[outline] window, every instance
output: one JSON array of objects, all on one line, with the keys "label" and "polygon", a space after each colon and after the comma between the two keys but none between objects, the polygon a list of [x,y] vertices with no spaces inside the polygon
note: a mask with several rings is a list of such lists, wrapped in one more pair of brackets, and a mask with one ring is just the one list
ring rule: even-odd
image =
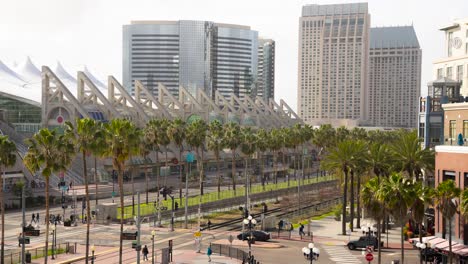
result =
[{"label": "window", "polygon": [[448,35],[448,41],[447,45],[448,49],[448,55],[449,57],[452,56],[452,46],[453,36],[453,32],[449,32]]},{"label": "window", "polygon": [[457,68],[457,81],[462,81],[463,79],[463,65],[458,65]]},{"label": "window", "polygon": [[450,180],[451,180],[455,181],[455,177],[456,175],[455,171],[448,171],[444,170],[443,173],[443,181]]},{"label": "window", "polygon": [[444,69],[440,68],[438,69],[437,70],[437,79],[439,79],[443,77],[443,70]]},{"label": "window", "polygon": [[447,67],[446,72],[446,77],[450,79],[454,78],[452,76],[452,71],[453,73],[452,67]]},{"label": "window", "polygon": [[463,123],[463,136],[464,138],[468,138],[468,120],[464,120]]},{"label": "window", "polygon": [[449,136],[451,139],[455,139],[456,137],[456,120],[450,120],[449,131]]}]

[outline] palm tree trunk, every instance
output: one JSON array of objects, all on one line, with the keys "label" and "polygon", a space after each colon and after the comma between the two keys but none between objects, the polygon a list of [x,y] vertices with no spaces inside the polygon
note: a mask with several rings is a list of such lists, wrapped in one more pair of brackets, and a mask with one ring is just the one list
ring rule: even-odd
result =
[{"label": "palm tree trunk", "polygon": [[274,160],[273,164],[274,170],[274,182],[275,184],[279,183],[277,181],[277,174],[278,176],[277,167],[277,153],[275,150],[274,155]]},{"label": "palm tree trunk", "polygon": [[132,172],[131,176],[132,192],[132,216],[135,216],[135,197],[134,182],[134,177]]},{"label": "palm tree trunk", "polygon": [[260,165],[262,185],[263,191],[265,191],[265,184],[266,178],[265,180],[264,165],[264,159],[262,154],[264,153],[260,152]]},{"label": "palm tree trunk", "polygon": [[452,228],[451,221],[452,223],[451,219],[448,219],[449,233],[449,264],[452,264],[452,239],[451,230]]},{"label": "palm tree trunk", "polygon": [[377,223],[378,237],[378,264],[381,264],[381,234],[380,229],[381,223],[381,219],[377,219]]},{"label": "palm tree trunk", "polygon": [[124,199],[123,180],[123,174],[122,165],[118,163],[118,178],[120,202],[121,213],[120,218],[120,235],[119,254],[119,263],[124,263],[122,262],[123,246],[123,234],[124,214],[124,209],[125,211],[124,203]]},{"label": "palm tree trunk", "polygon": [[[361,175],[357,175],[357,198],[356,196],[357,204],[357,223],[356,227],[359,228],[361,227],[361,210],[360,195],[361,187],[360,189],[361,183]],[[380,230],[379,228],[376,230]]]},{"label": "palm tree trunk", "polygon": [[400,216],[401,234],[400,244],[401,250],[401,262],[402,264],[405,263],[404,260],[404,235],[403,231],[405,223],[404,219],[403,221],[404,214],[401,207],[400,208]]},{"label": "palm tree trunk", "polygon": [[204,154],[203,145],[201,148],[201,164],[200,169],[201,167],[200,174],[200,193],[202,197],[204,194],[204,183],[203,185],[204,177]]},{"label": "palm tree trunk", "polygon": [[97,209],[98,201],[98,185],[97,168],[97,159],[98,158],[94,157],[94,170],[95,176],[94,174],[95,184],[95,203]]},{"label": "palm tree trunk", "polygon": [[179,195],[180,203],[182,206],[182,195],[183,175],[183,169],[184,167],[182,165],[182,146],[179,146],[179,180],[180,178],[179,185]]},{"label": "palm tree trunk", "polygon": [[346,168],[342,171],[344,171],[345,177],[343,194],[343,198],[342,213],[342,218],[343,216],[342,223],[342,235],[346,235],[346,212],[347,198],[348,180],[348,169]]},{"label": "palm tree trunk", "polygon": [[145,170],[145,181],[146,187],[145,185],[146,199],[146,204],[150,203],[149,202],[149,191],[148,174],[148,166],[150,164],[147,164],[146,159],[147,161],[147,157],[146,154],[144,158],[145,160],[144,164],[146,165]]},{"label": "palm tree trunk", "polygon": [[[201,212],[202,198],[202,194],[203,176],[203,149],[202,151],[201,157],[199,160],[197,157],[197,162],[199,169],[199,183],[200,193],[199,198],[198,215],[198,222],[199,230],[201,227]],[[198,157],[199,150],[197,147],[196,151]]]},{"label": "palm tree trunk", "polygon": [[247,169],[248,164],[247,157],[246,157],[244,161],[244,168],[245,184],[245,210],[249,210],[248,205],[248,184]]},{"label": "palm tree trunk", "polygon": [[232,153],[232,168],[231,172],[234,195],[235,197],[236,193],[236,169],[235,154],[235,150],[231,149]]},{"label": "palm tree trunk", "polygon": [[161,219],[160,200],[160,188],[161,190],[160,183],[160,172],[159,161],[159,153],[160,152],[156,151],[156,167],[157,185],[157,191],[156,189],[157,195],[157,211],[158,217],[157,215],[158,221],[158,226],[161,226]]},{"label": "palm tree trunk", "polygon": [[218,195],[218,199],[220,199],[221,183],[220,167],[219,160],[219,155],[220,154],[216,155],[217,171],[217,183]]},{"label": "palm tree trunk", "polygon": [[[85,151],[82,151],[83,167],[83,174],[85,186],[85,190],[86,208],[87,221],[86,222],[86,245],[85,254],[86,258],[85,259],[85,263],[88,263],[89,249],[90,220],[91,220],[90,209],[90,203],[89,194],[88,181],[87,168],[86,155]],[[122,209],[123,211],[123,206]]]},{"label": "palm tree trunk", "polygon": [[[4,220],[5,210],[4,201],[3,184],[3,180],[1,176],[0,179],[0,197],[1,209],[0,207],[1,213],[1,241],[0,258],[1,264],[3,264],[5,263],[4,258],[4,230],[5,232],[4,225],[5,221]],[[2,170],[0,170],[0,175],[2,175]]]},{"label": "palm tree trunk", "polygon": [[[45,252],[48,252],[49,231],[49,176],[46,176],[45,179],[46,183],[45,190],[45,201],[46,205],[45,206],[46,212],[45,216],[46,228],[45,247]],[[44,263],[47,264],[48,262],[48,254],[45,254],[44,259]],[[2,249],[2,255],[4,251]],[[2,260],[3,262],[3,257]]]},{"label": "palm tree trunk", "polygon": [[[165,169],[167,170],[168,166],[168,154],[167,147],[166,145],[165,154]],[[170,172],[170,169],[169,172],[166,171],[164,178],[164,186],[167,187],[167,173],[171,173]]]},{"label": "palm tree trunk", "polygon": [[354,170],[351,170],[350,188],[350,229],[352,233],[353,231],[354,225],[353,227],[354,221]]}]

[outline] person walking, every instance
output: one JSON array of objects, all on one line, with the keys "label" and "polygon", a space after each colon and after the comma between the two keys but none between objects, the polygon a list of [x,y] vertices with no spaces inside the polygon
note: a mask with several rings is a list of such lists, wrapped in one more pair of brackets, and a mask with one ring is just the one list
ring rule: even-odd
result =
[{"label": "person walking", "polygon": [[40,222],[39,219],[40,221],[39,214],[40,213],[37,213],[36,216],[36,220],[39,225],[40,223]]},{"label": "person walking", "polygon": [[148,257],[149,251],[147,247],[147,246],[146,244],[142,250],[143,257],[143,261],[148,261]]},{"label": "person walking", "polygon": [[207,250],[208,262],[211,262],[212,249],[211,248],[211,242]]},{"label": "person walking", "polygon": [[208,230],[211,230],[211,224],[212,224],[210,220],[209,219],[207,224],[208,226]]},{"label": "person walking", "polygon": [[36,223],[35,216],[34,212],[32,215],[32,219],[30,224],[34,223],[32,222]]},{"label": "person walking", "polygon": [[299,232],[301,238],[301,240],[304,235],[305,237],[304,227],[305,226],[301,223],[300,225]]}]

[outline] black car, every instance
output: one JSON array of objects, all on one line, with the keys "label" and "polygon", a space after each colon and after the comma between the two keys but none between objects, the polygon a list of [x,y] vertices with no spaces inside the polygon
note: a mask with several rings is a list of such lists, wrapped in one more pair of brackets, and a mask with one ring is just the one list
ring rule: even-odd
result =
[{"label": "black car", "polygon": [[[271,239],[271,237],[270,233],[262,231],[254,230],[256,231],[252,231],[252,234],[256,242],[257,241],[267,241]],[[240,240],[247,240],[247,239],[251,232],[247,231],[243,233],[241,233],[236,237]]]},{"label": "black car", "polygon": [[[378,241],[376,237],[361,236],[359,239],[360,240],[355,240],[348,242],[347,247],[351,250],[353,250],[357,248],[365,248],[368,246],[373,246],[375,249],[378,248]],[[381,246],[383,246],[383,242],[381,242]]]}]

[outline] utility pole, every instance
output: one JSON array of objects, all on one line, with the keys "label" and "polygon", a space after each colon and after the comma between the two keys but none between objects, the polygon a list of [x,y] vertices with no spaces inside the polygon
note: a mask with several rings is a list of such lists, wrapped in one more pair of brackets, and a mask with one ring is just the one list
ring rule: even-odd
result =
[{"label": "utility pole", "polygon": [[23,226],[22,233],[22,239],[21,256],[22,264],[26,263],[25,260],[25,234],[24,230],[26,226],[25,207],[26,206],[25,199],[25,185],[23,185],[22,190],[21,203],[22,201],[22,228]]}]

